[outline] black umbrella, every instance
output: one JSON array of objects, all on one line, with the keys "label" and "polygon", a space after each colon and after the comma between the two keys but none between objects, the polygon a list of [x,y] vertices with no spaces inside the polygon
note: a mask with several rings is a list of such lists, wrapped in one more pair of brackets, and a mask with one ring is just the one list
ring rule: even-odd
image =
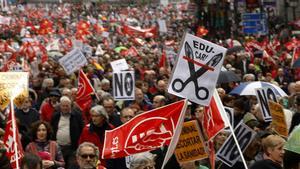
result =
[{"label": "black umbrella", "polygon": [[219,76],[218,81],[217,83],[219,84],[223,83],[236,82],[241,80],[241,78],[236,74],[232,71],[221,71]]},{"label": "black umbrella", "polygon": [[295,61],[294,62],[292,66],[294,68],[300,68],[300,58],[299,58]]}]

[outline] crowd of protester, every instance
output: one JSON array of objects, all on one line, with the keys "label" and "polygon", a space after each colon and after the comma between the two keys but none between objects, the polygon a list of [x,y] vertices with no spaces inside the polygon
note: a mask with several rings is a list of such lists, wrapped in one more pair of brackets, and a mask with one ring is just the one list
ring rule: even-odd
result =
[{"label": "crowd of protester", "polygon": [[[16,55],[15,63],[21,70],[30,72],[29,85],[29,96],[15,111],[23,148],[27,153],[23,159],[22,168],[88,168],[105,167],[110,169],[141,168],[160,168],[166,152],[166,147],[146,153],[138,154],[133,156],[130,164],[126,166],[126,158],[110,159],[100,159],[103,147],[105,131],[115,128],[127,122],[136,115],[174,102],[181,99],[167,92],[168,83],[176,58],[176,54],[180,47],[180,42],[185,32],[196,34],[203,38],[228,48],[223,66],[227,69],[236,73],[242,80],[238,81],[217,84],[218,92],[224,105],[234,109],[234,128],[241,120],[257,132],[255,138],[243,154],[249,168],[282,168],[289,169],[298,168],[300,160],[300,154],[284,151],[283,146],[287,139],[278,135],[269,123],[264,122],[256,97],[250,96],[229,95],[228,93],[241,82],[262,81],[272,83],[282,88],[289,96],[280,98],[280,102],[284,107],[289,134],[300,122],[299,112],[300,100],[300,74],[298,69],[291,66],[293,60],[299,53],[293,49],[299,47],[299,40],[291,35],[287,27],[274,31],[273,35],[249,37],[240,35],[235,39],[218,39],[208,34],[199,34],[198,30],[197,19],[184,5],[154,6],[117,6],[88,4],[74,5],[69,4],[47,5],[40,4],[14,7],[10,10],[1,12],[1,16],[10,17],[10,25],[2,24],[0,32],[1,38],[0,55],[2,72],[12,68],[5,64],[12,56]],[[68,76],[57,61],[72,49],[72,42],[75,38],[92,47],[92,52],[83,51],[89,62],[83,69],[95,89],[92,106],[86,110],[82,110],[75,104],[77,89],[77,72]],[[131,101],[116,101],[112,96],[112,70],[110,62],[124,57],[130,66],[129,70],[134,70],[136,79],[135,100]],[[186,164],[179,164],[174,155],[165,168],[210,168],[211,165],[207,159]],[[124,25],[138,26],[144,29],[156,26],[157,32],[137,38],[122,32]],[[186,121],[196,119],[201,126],[204,110],[203,106],[191,103],[185,117]],[[224,130],[214,138],[215,152],[219,149],[229,135],[228,131]],[[10,168],[9,161],[5,156],[2,145],[0,152],[0,169]],[[0,113],[1,126],[0,137],[4,135],[5,123],[8,110],[4,109]],[[157,19],[165,20],[168,31],[164,33],[158,31]],[[59,38],[59,49],[44,51],[47,45],[51,43]],[[217,159],[215,163],[216,168],[231,168]],[[243,163],[239,160],[232,168],[243,168]],[[35,45],[33,51],[23,50],[27,45]],[[165,52],[166,60],[161,59]],[[122,50],[114,50],[121,46]],[[103,33],[110,33],[104,37]]]}]

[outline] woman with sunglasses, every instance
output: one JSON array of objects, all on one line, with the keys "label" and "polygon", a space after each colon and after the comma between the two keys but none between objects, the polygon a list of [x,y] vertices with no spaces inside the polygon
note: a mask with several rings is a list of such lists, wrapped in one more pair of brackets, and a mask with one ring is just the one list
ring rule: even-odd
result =
[{"label": "woman with sunglasses", "polygon": [[31,134],[32,138],[32,142],[29,143],[26,148],[26,151],[37,155],[42,159],[42,164],[44,169],[54,169],[65,166],[65,164],[62,153],[59,146],[58,145],[55,141],[50,140],[52,135],[52,129],[48,122],[42,121],[37,121],[32,125]]}]

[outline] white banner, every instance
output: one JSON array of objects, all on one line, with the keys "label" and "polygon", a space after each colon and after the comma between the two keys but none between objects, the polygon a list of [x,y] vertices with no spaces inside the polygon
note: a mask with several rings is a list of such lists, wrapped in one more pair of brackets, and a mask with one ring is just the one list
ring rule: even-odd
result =
[{"label": "white banner", "polygon": [[59,61],[60,65],[62,65],[62,66],[68,75],[69,75],[78,70],[83,66],[87,64],[87,60],[80,50],[81,49],[76,48],[71,51],[72,52],[67,53],[64,57],[60,58]]},{"label": "white banner", "polygon": [[166,22],[167,21],[159,19],[157,20],[159,27],[159,32],[167,33],[167,29]]},{"label": "white banner", "polygon": [[181,48],[178,55],[176,65],[173,69],[172,77],[170,79],[168,88],[168,92],[177,96],[189,99],[189,100],[204,106],[208,106],[214,91],[219,74],[224,60],[225,54],[227,49],[223,47],[210,42],[190,34],[186,34],[183,41],[182,40]]}]

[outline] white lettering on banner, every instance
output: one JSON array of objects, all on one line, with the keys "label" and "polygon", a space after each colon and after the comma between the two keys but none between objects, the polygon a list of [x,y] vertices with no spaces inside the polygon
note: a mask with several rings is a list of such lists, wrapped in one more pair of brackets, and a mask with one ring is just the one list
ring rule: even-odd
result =
[{"label": "white lettering on banner", "polygon": [[132,71],[125,71],[123,72],[114,72],[113,75],[113,93],[114,99],[119,100],[134,100],[134,85],[135,87],[134,72]]},{"label": "white lettering on banner", "polygon": [[259,102],[262,115],[265,122],[268,122],[272,121],[272,118],[270,109],[268,103],[269,100],[271,100],[275,102],[277,102],[276,94],[275,93],[272,89],[273,88],[265,87],[267,88],[262,88],[256,89],[256,94],[258,102]]},{"label": "white lettering on banner", "polygon": [[70,52],[65,55],[65,56],[60,59],[59,58],[59,62],[62,66],[68,75],[79,69],[83,66],[87,64],[87,60],[80,50],[77,47]]},{"label": "white lettering on banner", "polygon": [[[237,162],[240,157],[240,155],[232,135],[225,140],[225,142],[218,151],[216,155],[216,157],[226,164],[227,165],[231,167]],[[245,152],[245,150],[251,142],[255,136],[255,131],[254,131],[246,125],[243,123],[241,123],[236,127],[234,132],[236,136],[240,147],[243,153],[244,150]]]},{"label": "white lettering on banner", "polygon": [[114,154],[120,152],[118,145],[119,143],[119,138],[118,137],[114,137],[112,143],[113,147],[111,148],[112,156],[112,157],[116,155]]},{"label": "white lettering on banner", "polygon": [[[178,55],[176,64],[173,70],[172,76],[170,79],[168,87],[168,92],[177,96],[189,99],[191,101],[197,103],[201,105],[208,106],[209,104],[215,88],[218,76],[222,66],[226,50],[227,49],[223,47],[210,42],[190,34],[186,33]],[[187,69],[190,72],[187,76]]]}]

